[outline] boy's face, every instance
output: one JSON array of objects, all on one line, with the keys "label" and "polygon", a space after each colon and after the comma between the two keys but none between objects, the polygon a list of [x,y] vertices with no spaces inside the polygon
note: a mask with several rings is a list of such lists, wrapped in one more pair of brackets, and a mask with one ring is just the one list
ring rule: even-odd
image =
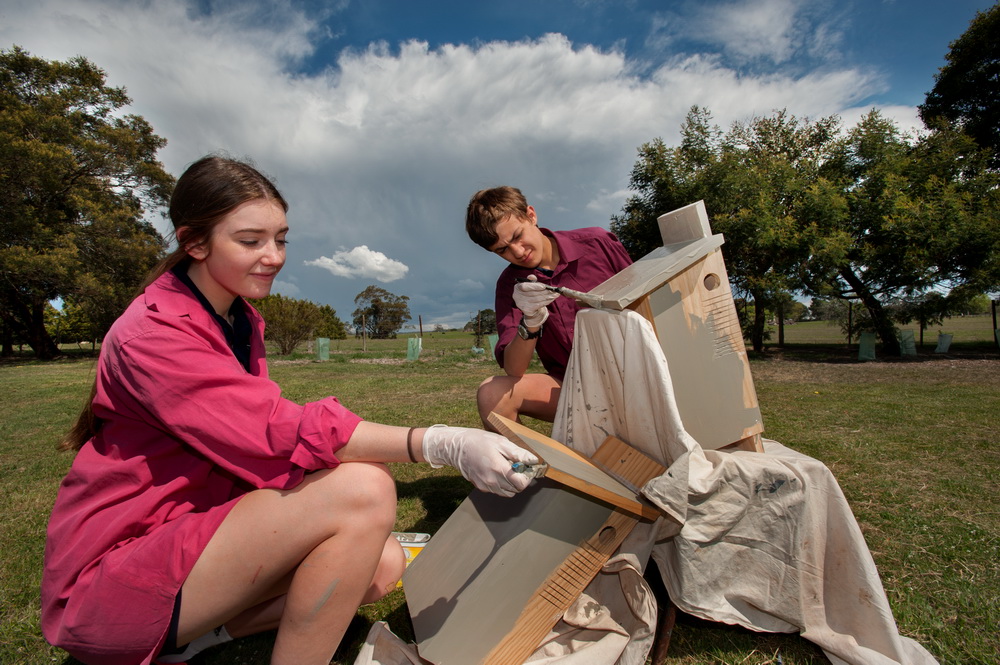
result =
[{"label": "boy's face", "polygon": [[527,268],[535,268],[539,266],[546,254],[548,239],[542,234],[537,225],[537,217],[533,208],[528,206],[527,215],[522,217],[513,215],[509,216],[497,224],[495,229],[498,239],[496,243],[488,249],[516,266]]}]

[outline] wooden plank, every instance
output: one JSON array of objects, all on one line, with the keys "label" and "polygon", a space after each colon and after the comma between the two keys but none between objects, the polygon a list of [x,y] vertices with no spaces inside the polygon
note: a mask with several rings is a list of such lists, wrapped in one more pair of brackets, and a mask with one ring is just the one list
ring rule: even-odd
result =
[{"label": "wooden plank", "polygon": [[665,471],[665,467],[657,461],[613,436],[608,436],[590,459],[594,464],[614,478],[622,480],[625,485],[631,484],[634,490],[639,490],[650,480],[661,475]]},{"label": "wooden plank", "polygon": [[[614,553],[638,521],[632,514],[571,490],[549,478],[541,478],[510,500],[474,491],[437,532],[404,573],[403,584],[421,658],[437,665],[521,665]],[[645,484],[648,474],[664,472],[632,456],[628,445],[611,436],[594,455],[622,472],[622,481],[632,485]]]},{"label": "wooden plank", "polygon": [[532,451],[550,467],[545,476],[619,508],[651,522],[661,516],[661,511],[645,503],[633,490],[614,479],[590,461],[565,445],[495,413],[491,413],[488,420],[501,433],[513,442]]}]

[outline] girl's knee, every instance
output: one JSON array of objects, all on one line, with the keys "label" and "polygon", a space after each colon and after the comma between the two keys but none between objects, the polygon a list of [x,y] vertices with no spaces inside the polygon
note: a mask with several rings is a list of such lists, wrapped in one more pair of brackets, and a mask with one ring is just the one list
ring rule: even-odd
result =
[{"label": "girl's knee", "polygon": [[394,522],[396,510],[396,493],[395,482],[387,466],[379,463],[349,462],[327,471],[319,472],[310,481],[310,491],[318,510],[340,521],[342,518],[372,520],[373,527],[387,521],[390,526]]},{"label": "girl's knee", "polygon": [[395,537],[390,537],[386,542],[370,588],[364,599],[364,604],[375,602],[395,589],[406,568],[406,556],[403,549]]}]

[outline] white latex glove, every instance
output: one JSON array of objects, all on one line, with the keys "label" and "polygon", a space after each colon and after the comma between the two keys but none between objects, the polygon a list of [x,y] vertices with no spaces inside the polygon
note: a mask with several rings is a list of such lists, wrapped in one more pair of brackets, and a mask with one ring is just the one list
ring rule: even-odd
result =
[{"label": "white latex glove", "polygon": [[532,465],[540,461],[533,453],[512,443],[501,435],[479,429],[452,427],[438,424],[426,429],[422,446],[424,458],[434,467],[446,465],[454,467],[479,490],[509,497],[526,488],[531,480],[526,474],[513,472],[512,462],[521,462]]},{"label": "white latex glove", "polygon": [[549,290],[543,284],[538,283],[536,275],[530,275],[527,282],[520,282],[515,285],[513,293],[513,298],[515,306],[522,311],[524,326],[533,328],[541,326],[547,319],[549,314],[546,306],[560,296],[557,292]]}]

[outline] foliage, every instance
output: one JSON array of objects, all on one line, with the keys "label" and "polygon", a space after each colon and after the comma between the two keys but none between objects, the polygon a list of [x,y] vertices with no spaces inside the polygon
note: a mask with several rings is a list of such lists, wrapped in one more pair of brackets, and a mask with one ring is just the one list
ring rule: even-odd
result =
[{"label": "foliage", "polygon": [[353,323],[358,336],[364,331],[368,338],[375,339],[385,339],[394,338],[405,322],[412,318],[407,303],[409,299],[407,296],[397,296],[379,286],[371,285],[355,297],[354,301],[358,308],[353,313]]},{"label": "foliage", "polygon": [[997,188],[997,175],[986,168],[986,155],[965,135],[946,126],[913,140],[901,135],[896,124],[872,110],[839,144],[835,157],[823,169],[824,180],[833,186],[840,202],[827,208],[831,213],[819,239],[827,250],[822,261],[810,263],[808,284],[816,294],[830,292],[840,297],[859,299],[870,314],[875,329],[888,353],[899,353],[895,330],[887,307],[901,298],[915,300],[932,291],[947,290],[958,301],[993,287],[1000,278],[1000,233],[995,222],[1000,206]]},{"label": "foliage", "polygon": [[83,342],[95,343],[99,337],[98,328],[85,314],[81,307],[72,302],[64,302],[61,312],[50,305],[46,309],[46,326],[49,333],[57,344],[79,344]]},{"label": "foliage", "polygon": [[639,148],[640,158],[632,170],[630,187],[638,192],[627,201],[622,214],[612,218],[612,228],[635,259],[661,244],[655,217],[703,198],[715,232],[723,233],[727,239],[723,249],[734,291],[747,295],[756,305],[749,333],[754,350],[761,351],[766,337],[766,315],[788,291],[802,287],[801,266],[808,260],[815,235],[815,224],[801,222],[814,212],[817,195],[811,188],[819,168],[829,156],[838,125],[836,117],[813,122],[800,120],[781,111],[770,117],[757,117],[748,122],[736,122],[725,136],[712,122],[708,110],[693,106],[681,128],[681,145],[668,149],[659,138]]},{"label": "foliage", "polygon": [[315,331],[316,337],[322,337],[341,340],[347,337],[345,324],[337,315],[335,310],[329,305],[318,306],[323,319]]},{"label": "foliage", "polygon": [[626,202],[621,215],[612,217],[612,228],[635,258],[660,245],[656,216],[703,198],[715,232],[726,235],[723,248],[734,292],[748,297],[755,304],[749,335],[755,352],[762,350],[766,335],[766,316],[790,290],[813,296],[860,300],[888,353],[899,353],[895,327],[886,306],[898,298],[913,299],[934,290],[947,290],[960,300],[995,288],[1000,279],[1000,192],[997,174],[987,168],[987,155],[961,132],[944,126],[919,137],[904,136],[894,123],[873,110],[845,134],[835,116],[814,121],[796,119],[783,111],[744,123],[738,122],[723,136],[706,110],[693,107],[681,129],[681,146],[668,149],[659,138],[641,147],[629,184],[637,193]]},{"label": "foliage", "polygon": [[290,298],[277,294],[272,294],[260,299],[256,299],[251,302],[258,310],[266,322],[265,339],[278,344],[280,355],[290,355],[297,345],[305,340],[317,336],[315,331],[328,322],[320,307],[310,301]]},{"label": "foliage", "polygon": [[935,85],[919,108],[920,115],[927,126],[935,126],[940,117],[958,125],[981,146],[991,150],[993,167],[1000,167],[1000,38],[1000,3],[986,10],[978,12],[965,32],[950,44],[950,50],[945,56],[947,63],[935,76]]},{"label": "foliage", "polygon": [[146,213],[166,204],[174,181],[156,159],[156,152],[166,144],[141,116],[120,113],[131,102],[123,88],[105,86],[105,73],[81,56],[62,62],[39,59],[16,47],[0,52],[0,310],[6,323],[29,343],[40,358],[52,358],[58,351],[45,327],[45,304],[58,297],[77,303],[102,333],[127,304],[133,291],[163,250],[163,240],[145,217]]}]

